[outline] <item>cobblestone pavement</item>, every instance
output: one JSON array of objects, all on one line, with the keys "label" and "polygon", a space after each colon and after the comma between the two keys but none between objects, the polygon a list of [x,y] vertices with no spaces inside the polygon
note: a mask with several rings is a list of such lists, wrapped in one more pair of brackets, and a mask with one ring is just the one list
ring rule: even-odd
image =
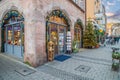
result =
[{"label": "cobblestone pavement", "polygon": [[59,79],[54,77],[49,74],[46,74],[40,71],[38,71],[35,69],[26,65],[21,62],[15,60],[10,57],[10,59],[8,56],[1,54],[0,55],[0,80],[61,80]]},{"label": "cobblestone pavement", "polygon": [[118,46],[116,47],[120,47],[119,45],[115,45],[113,46],[107,45],[109,46],[99,48],[97,49],[81,49],[79,53],[74,53],[70,55],[72,57],[62,62],[57,61],[55,60],[51,62],[49,62],[43,65],[38,67],[39,68],[32,68],[28,66],[27,66],[21,62],[17,61],[10,57],[8,57],[2,54],[0,54],[0,80],[120,80],[120,71],[117,72],[112,70],[111,69],[112,60],[111,56],[112,52],[111,47]]},{"label": "cobblestone pavement", "polygon": [[[50,62],[46,64],[41,67],[40,67],[37,69],[45,73],[50,74],[53,76],[58,77],[62,79],[68,80],[120,80],[120,71],[118,72],[112,70],[111,67],[112,63],[112,59],[111,54],[112,56],[112,51],[111,47],[120,47],[119,45],[108,45],[105,47],[101,47],[97,49],[81,49],[79,53],[75,53],[71,54],[72,58],[69,59],[62,62],[56,61]],[[69,76],[72,75],[76,76],[76,78],[71,78],[69,79]],[[61,73],[62,71],[62,75]]]}]

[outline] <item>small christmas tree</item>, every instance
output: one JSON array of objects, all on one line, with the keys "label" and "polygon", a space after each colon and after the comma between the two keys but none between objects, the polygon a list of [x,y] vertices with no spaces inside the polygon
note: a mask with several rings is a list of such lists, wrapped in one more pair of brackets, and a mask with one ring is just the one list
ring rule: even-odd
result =
[{"label": "small christmas tree", "polygon": [[94,28],[94,27],[91,21],[88,21],[88,23],[86,27],[86,29],[84,33],[83,40],[83,47],[87,48],[91,48],[97,45],[97,42],[96,35],[93,28]]}]

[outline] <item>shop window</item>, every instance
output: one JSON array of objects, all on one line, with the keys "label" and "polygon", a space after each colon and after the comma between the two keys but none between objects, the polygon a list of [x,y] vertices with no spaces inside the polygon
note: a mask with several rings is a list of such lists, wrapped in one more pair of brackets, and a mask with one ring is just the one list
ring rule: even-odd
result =
[{"label": "shop window", "polygon": [[7,43],[9,44],[13,44],[12,39],[12,26],[8,26],[7,29],[7,34],[9,35],[6,35],[7,39]]},{"label": "shop window", "polygon": [[5,38],[4,36],[4,40],[7,44],[16,45],[21,46],[19,45],[24,45],[24,24],[23,23],[24,19],[23,16],[17,11],[14,10],[10,11],[7,13],[3,19],[3,21],[4,25],[3,25],[5,29],[4,34]]},{"label": "shop window", "polygon": [[76,25],[74,31],[74,39],[79,42],[81,41],[81,29],[79,25]]}]

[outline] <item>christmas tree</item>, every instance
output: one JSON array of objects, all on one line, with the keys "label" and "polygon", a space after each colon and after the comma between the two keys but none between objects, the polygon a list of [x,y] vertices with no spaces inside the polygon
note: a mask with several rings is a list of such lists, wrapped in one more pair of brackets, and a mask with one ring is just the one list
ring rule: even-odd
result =
[{"label": "christmas tree", "polygon": [[83,47],[87,48],[91,48],[96,46],[97,45],[97,41],[95,32],[94,31],[94,27],[91,21],[87,21],[89,22],[87,23],[86,27],[83,38]]}]

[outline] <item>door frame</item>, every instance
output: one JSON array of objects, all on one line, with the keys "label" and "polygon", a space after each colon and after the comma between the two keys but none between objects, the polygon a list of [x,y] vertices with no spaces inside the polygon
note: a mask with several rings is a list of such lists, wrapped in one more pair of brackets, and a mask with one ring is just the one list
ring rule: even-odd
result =
[{"label": "door frame", "polygon": [[[66,36],[65,38],[66,34],[67,28],[66,30],[67,26],[67,25],[57,23],[53,22],[47,21],[47,24],[48,26],[46,30],[47,30],[46,33],[47,31],[46,39],[47,37],[46,41],[48,41],[46,43],[48,43],[50,39],[51,34],[48,34],[52,31],[50,29],[52,28],[48,25],[51,24],[55,24],[55,25],[57,29],[57,35],[58,37],[57,42],[58,46],[57,44],[58,51],[56,52],[58,52],[56,56],[61,54],[65,54],[66,52]],[[59,26],[63,26],[64,28],[64,46],[63,46],[65,50],[63,51],[65,52],[61,53],[59,51]],[[45,44],[47,45],[49,44]],[[49,30],[49,31],[48,32],[48,30]],[[48,36],[49,36],[49,37],[48,38]],[[48,51],[47,52],[48,54]]]}]

